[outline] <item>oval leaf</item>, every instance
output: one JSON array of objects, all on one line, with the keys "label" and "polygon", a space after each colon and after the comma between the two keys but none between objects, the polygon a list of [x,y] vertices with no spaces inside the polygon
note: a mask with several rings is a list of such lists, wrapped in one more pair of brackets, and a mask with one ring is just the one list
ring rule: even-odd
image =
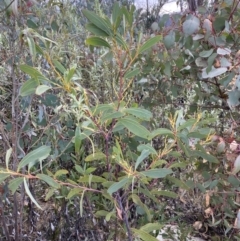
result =
[{"label": "oval leaf", "polygon": [[52,88],[46,85],[40,85],[36,88],[36,92],[34,92],[38,95],[40,95],[44,93],[48,90]]},{"label": "oval leaf", "polygon": [[191,35],[199,30],[200,24],[200,20],[196,17],[192,15],[190,15],[190,16],[183,24],[183,32],[187,35]]},{"label": "oval leaf", "polygon": [[149,121],[152,117],[152,113],[149,111],[145,109],[137,108],[125,108],[127,109],[123,109],[123,112],[133,115],[143,120],[145,120]]},{"label": "oval leaf", "polygon": [[141,125],[136,121],[130,118],[126,117],[122,119],[117,123],[121,124],[125,127],[131,132],[137,136],[147,139],[150,135],[150,133],[145,127]]}]

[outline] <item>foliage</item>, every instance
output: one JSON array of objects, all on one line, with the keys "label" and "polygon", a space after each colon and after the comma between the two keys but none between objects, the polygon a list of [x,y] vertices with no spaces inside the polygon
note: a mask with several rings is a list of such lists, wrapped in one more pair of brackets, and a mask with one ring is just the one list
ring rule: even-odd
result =
[{"label": "foliage", "polygon": [[[167,15],[151,25],[151,32],[139,27],[139,14],[132,4],[111,4],[112,12],[104,12],[97,1],[81,2],[60,5],[50,0],[46,7],[30,6],[30,15],[23,7],[20,12],[12,11],[3,22],[4,31],[1,35],[1,43],[5,48],[6,59],[3,61],[1,87],[4,102],[1,114],[0,132],[5,144],[1,146],[5,159],[0,169],[0,179],[4,200],[12,193],[14,210],[24,210],[23,201],[19,206],[16,198],[18,190],[29,197],[29,207],[34,204],[41,209],[40,196],[44,196],[46,202],[54,202],[57,211],[60,207],[78,219],[89,215],[92,219],[85,223],[92,229],[95,222],[102,230],[98,231],[102,240],[155,240],[156,233],[167,223],[175,222],[187,224],[180,229],[184,237],[190,232],[217,239],[222,236],[227,240],[238,239],[239,222],[238,218],[239,168],[238,110],[239,100],[239,31],[238,26],[239,12],[235,2],[221,3],[218,10],[206,18],[206,9],[201,7],[198,15],[192,13]],[[52,232],[43,238],[57,240],[63,223],[60,217],[59,225],[55,225]],[[166,205],[174,200],[180,201],[177,210],[166,213]],[[12,234],[3,226],[2,231],[8,241]],[[20,232],[15,232],[15,240],[21,240],[22,230],[20,226]],[[15,225],[21,217],[15,213],[14,219]],[[165,26],[170,17],[172,26]],[[187,214],[187,205],[194,209]],[[194,227],[191,231],[188,227],[189,223]],[[196,221],[202,225],[196,227]],[[39,187],[43,186],[44,194]],[[202,232],[202,226],[207,228]]]}]

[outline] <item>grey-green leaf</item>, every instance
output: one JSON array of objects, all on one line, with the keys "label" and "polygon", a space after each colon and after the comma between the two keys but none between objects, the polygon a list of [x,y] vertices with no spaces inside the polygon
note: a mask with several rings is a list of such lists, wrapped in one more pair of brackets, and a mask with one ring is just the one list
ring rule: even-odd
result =
[{"label": "grey-green leaf", "polygon": [[152,38],[151,38],[144,43],[139,49],[139,54],[140,54],[148,49],[152,47],[162,39],[162,37],[163,36],[159,35],[157,36],[156,36]]},{"label": "grey-green leaf", "polygon": [[129,178],[130,177],[126,177],[124,178],[120,181],[113,184],[108,188],[107,192],[111,195],[115,192],[117,191],[128,183],[131,183],[132,178],[131,177]]},{"label": "grey-green leaf", "polygon": [[145,171],[139,172],[145,176],[152,178],[163,178],[172,173],[172,170],[170,169],[164,168],[161,168],[157,169],[152,169]]},{"label": "grey-green leaf", "polygon": [[49,146],[46,146],[44,145],[27,154],[20,162],[18,166],[17,172],[18,171],[23,167],[27,165],[32,162],[34,162],[39,159],[43,160],[44,159],[48,157],[50,153],[51,149]]}]

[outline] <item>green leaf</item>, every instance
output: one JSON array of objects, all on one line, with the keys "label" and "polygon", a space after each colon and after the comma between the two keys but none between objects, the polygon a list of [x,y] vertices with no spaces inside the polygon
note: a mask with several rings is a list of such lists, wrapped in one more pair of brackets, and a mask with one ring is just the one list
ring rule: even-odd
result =
[{"label": "green leaf", "polygon": [[84,171],[82,167],[78,165],[75,165],[75,168],[78,173],[83,174],[84,174]]},{"label": "green leaf", "polygon": [[24,83],[21,87],[20,90],[20,95],[24,97],[24,96],[28,96],[35,93],[36,90],[39,85],[39,82],[35,79],[30,79],[25,82]]},{"label": "green leaf", "polygon": [[212,47],[212,49],[200,52],[199,55],[200,57],[207,58],[211,56],[209,55],[212,55],[214,49]]},{"label": "green leaf", "polygon": [[185,162],[177,162],[172,164],[171,164],[169,168],[172,168],[170,169],[175,168],[184,168],[189,164]]},{"label": "green leaf", "polygon": [[106,217],[106,216],[109,212],[105,210],[97,210],[99,211],[95,212],[94,216],[97,217]]},{"label": "green leaf", "polygon": [[162,225],[159,223],[147,223],[147,224],[141,227],[140,230],[145,232],[148,233],[149,233],[155,230],[159,230],[162,229],[163,225]]},{"label": "green leaf", "polygon": [[108,37],[109,35],[109,34],[102,30],[92,23],[88,23],[86,26],[86,29],[93,34],[100,37]]},{"label": "green leaf", "polygon": [[100,113],[109,112],[115,111],[114,108],[115,107],[111,104],[101,104],[99,105],[98,105],[95,107],[94,108],[92,111],[94,115],[96,115]]},{"label": "green leaf", "polygon": [[240,103],[240,91],[236,89],[235,90],[229,91],[228,94],[228,98],[227,102],[229,106],[231,109],[239,105]]},{"label": "green leaf", "polygon": [[139,237],[140,238],[144,241],[158,241],[158,239],[157,239],[151,235],[146,232],[145,231],[132,228],[131,227],[132,232],[133,232],[135,237]]},{"label": "green leaf", "polygon": [[[118,18],[122,13],[120,6],[119,8],[119,3],[117,2],[116,1],[113,5],[112,16],[112,20],[115,25],[116,23]],[[115,27],[116,29],[116,26]]]},{"label": "green leaf", "polygon": [[34,92],[38,95],[41,95],[47,91],[47,90],[52,89],[50,86],[44,85],[40,85],[36,88],[36,92]]},{"label": "green leaf", "polygon": [[190,119],[188,120],[181,124],[181,122],[177,129],[178,131],[182,130],[186,128],[189,129],[196,123],[196,119]]},{"label": "green leaf", "polygon": [[151,133],[151,139],[159,135],[167,135],[171,137],[174,137],[174,135],[172,131],[168,129],[164,128],[159,128],[155,130]]},{"label": "green leaf", "polygon": [[9,167],[9,163],[12,152],[12,148],[9,148],[6,153],[5,161],[6,165],[6,168],[8,171]]},{"label": "green leaf", "polygon": [[110,44],[105,40],[99,37],[88,37],[90,38],[86,39],[86,44],[89,45],[100,47],[102,46],[104,47],[111,48]]},{"label": "green leaf", "polygon": [[133,78],[134,77],[140,73],[140,69],[138,68],[134,68],[136,69],[130,70],[129,71],[125,73],[124,78],[129,79]]},{"label": "green leaf", "polygon": [[172,170],[170,169],[164,168],[161,168],[157,169],[153,169],[145,171],[139,172],[145,176],[152,178],[163,178],[167,176],[167,175],[172,173]]},{"label": "green leaf", "polygon": [[128,46],[126,42],[125,41],[122,36],[121,36],[117,33],[115,37],[116,42],[125,50],[128,51]]},{"label": "green leaf", "polygon": [[6,178],[10,176],[10,174],[0,173],[0,183],[2,183]]},{"label": "green leaf", "polygon": [[143,52],[152,47],[162,39],[162,37],[163,36],[159,35],[154,37],[152,38],[151,38],[144,43],[139,49],[139,54],[143,53]]},{"label": "green leaf", "polygon": [[23,183],[24,179],[23,177],[20,177],[16,178],[10,181],[8,185],[8,187],[11,191],[13,195],[14,194],[19,186]]},{"label": "green leaf", "polygon": [[151,193],[155,195],[165,196],[171,198],[176,198],[179,196],[174,192],[162,190],[157,191],[159,190],[156,191],[152,191]]},{"label": "green leaf", "polygon": [[84,191],[80,188],[74,188],[72,189],[71,189],[66,198],[68,199],[72,199],[70,198],[77,196]]},{"label": "green leaf", "polygon": [[24,178],[24,184],[25,190],[27,194],[31,200],[38,208],[42,210],[42,209],[32,195],[28,187],[28,186],[25,176]]},{"label": "green leaf", "polygon": [[184,21],[183,26],[183,30],[184,34],[189,35],[191,35],[198,31],[200,27],[200,21],[197,17],[193,15],[189,15],[186,21]]},{"label": "green leaf", "polygon": [[81,176],[78,180],[78,182],[83,183],[88,183],[90,178],[91,178],[91,182],[102,183],[107,181],[106,179],[99,176],[94,175],[90,174],[91,175],[86,175],[82,177]]},{"label": "green leaf", "polygon": [[113,184],[108,188],[107,192],[111,195],[115,192],[122,188],[124,186],[128,183],[131,183],[132,179],[132,177],[126,177],[124,178],[120,181]]},{"label": "green leaf", "polygon": [[30,51],[30,53],[32,57],[33,63],[35,61],[36,55],[36,48],[35,43],[33,39],[34,38],[28,37],[27,36],[27,40]]},{"label": "green leaf", "polygon": [[56,188],[57,190],[60,186],[54,179],[47,175],[43,174],[37,174],[36,176],[40,179],[45,182],[50,186]]},{"label": "green leaf", "polygon": [[137,148],[137,150],[141,152],[145,149],[149,151],[151,155],[152,154],[157,155],[157,151],[149,144],[140,144]]},{"label": "green leaf", "polygon": [[80,203],[79,202],[80,206],[80,217],[83,217],[83,199],[85,191],[84,189],[81,196]]},{"label": "green leaf", "polygon": [[174,46],[175,42],[175,33],[174,31],[170,31],[170,33],[168,35],[164,36],[163,41],[164,44],[167,49],[170,49]]},{"label": "green leaf", "polygon": [[147,139],[150,135],[150,133],[145,127],[141,125],[136,121],[131,118],[127,117],[121,119],[117,122],[125,127],[131,132],[137,136]]},{"label": "green leaf", "polygon": [[79,126],[77,126],[75,130],[75,139],[74,137],[75,151],[78,156],[79,155],[82,142],[81,139],[81,130]]},{"label": "green leaf", "polygon": [[18,165],[17,173],[23,167],[31,163],[32,161],[33,163],[36,162],[38,160],[42,160],[48,157],[50,153],[51,149],[49,146],[42,146],[32,151],[25,156],[20,162]]},{"label": "green leaf", "polygon": [[108,113],[103,115],[101,119],[101,122],[104,123],[106,121],[114,119],[117,119],[125,115],[123,113],[118,111],[114,111],[113,113]]},{"label": "green leaf", "polygon": [[87,18],[89,22],[90,22],[103,31],[109,36],[111,35],[111,31],[110,27],[112,26],[108,26],[108,25],[104,19],[96,15],[97,14],[88,10],[82,10],[83,15]]},{"label": "green leaf", "polygon": [[54,175],[54,178],[56,178],[62,175],[65,175],[69,173],[68,170],[62,169],[58,170]]},{"label": "green leaf", "polygon": [[201,157],[206,160],[210,162],[211,163],[219,163],[219,160],[215,157],[207,153],[202,151],[194,150],[193,152],[192,150],[191,156],[197,157]]},{"label": "green leaf", "polygon": [[144,204],[141,200],[138,195],[134,194],[132,194],[131,197],[134,203],[141,207],[141,208],[147,216],[148,221],[152,220],[151,219],[151,214],[147,206],[147,205]]},{"label": "green leaf", "polygon": [[96,153],[91,154],[86,157],[85,160],[87,162],[95,161],[100,160],[104,160],[106,159],[106,155],[104,153],[100,152],[96,152]]},{"label": "green leaf", "polygon": [[32,77],[30,78],[34,78],[36,79],[41,76],[41,77],[45,78],[38,70],[28,65],[20,65],[20,70],[22,70],[22,71],[30,76]]},{"label": "green leaf", "polygon": [[125,113],[127,113],[135,116],[142,120],[144,120],[149,121],[152,117],[152,113],[149,111],[145,109],[139,108],[124,108],[122,111]]},{"label": "green leaf", "polygon": [[56,70],[58,70],[63,74],[67,71],[65,67],[58,61],[55,59],[53,61],[54,66],[58,69]]},{"label": "green leaf", "polygon": [[135,170],[136,170],[143,160],[149,156],[150,152],[148,150],[144,150],[140,153],[142,154],[137,158],[135,165]]},{"label": "green leaf", "polygon": [[172,176],[168,176],[167,179],[168,180],[173,183],[177,186],[183,189],[188,190],[190,189],[188,185],[184,182]]},{"label": "green leaf", "polygon": [[220,32],[224,30],[225,26],[225,21],[226,21],[228,20],[224,17],[222,17],[218,16],[218,18],[217,16],[213,22],[213,27],[216,32]]}]

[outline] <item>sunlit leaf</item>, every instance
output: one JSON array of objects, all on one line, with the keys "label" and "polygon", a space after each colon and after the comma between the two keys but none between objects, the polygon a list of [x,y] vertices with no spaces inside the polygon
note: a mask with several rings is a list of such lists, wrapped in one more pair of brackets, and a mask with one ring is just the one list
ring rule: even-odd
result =
[{"label": "sunlit leaf", "polygon": [[36,92],[34,92],[38,95],[41,95],[47,91],[47,90],[51,89],[51,87],[46,85],[40,85],[36,88]]},{"label": "sunlit leaf", "polygon": [[5,161],[6,165],[6,168],[8,171],[9,167],[9,163],[12,152],[12,148],[9,148],[6,153]]},{"label": "sunlit leaf", "polygon": [[85,159],[86,162],[96,161],[99,160],[97,161],[101,160],[105,160],[106,159],[106,155],[104,153],[100,152],[95,152],[95,153],[88,155]]},{"label": "sunlit leaf", "polygon": [[54,175],[54,178],[64,175],[68,174],[69,173],[68,170],[62,169],[58,170]]}]

